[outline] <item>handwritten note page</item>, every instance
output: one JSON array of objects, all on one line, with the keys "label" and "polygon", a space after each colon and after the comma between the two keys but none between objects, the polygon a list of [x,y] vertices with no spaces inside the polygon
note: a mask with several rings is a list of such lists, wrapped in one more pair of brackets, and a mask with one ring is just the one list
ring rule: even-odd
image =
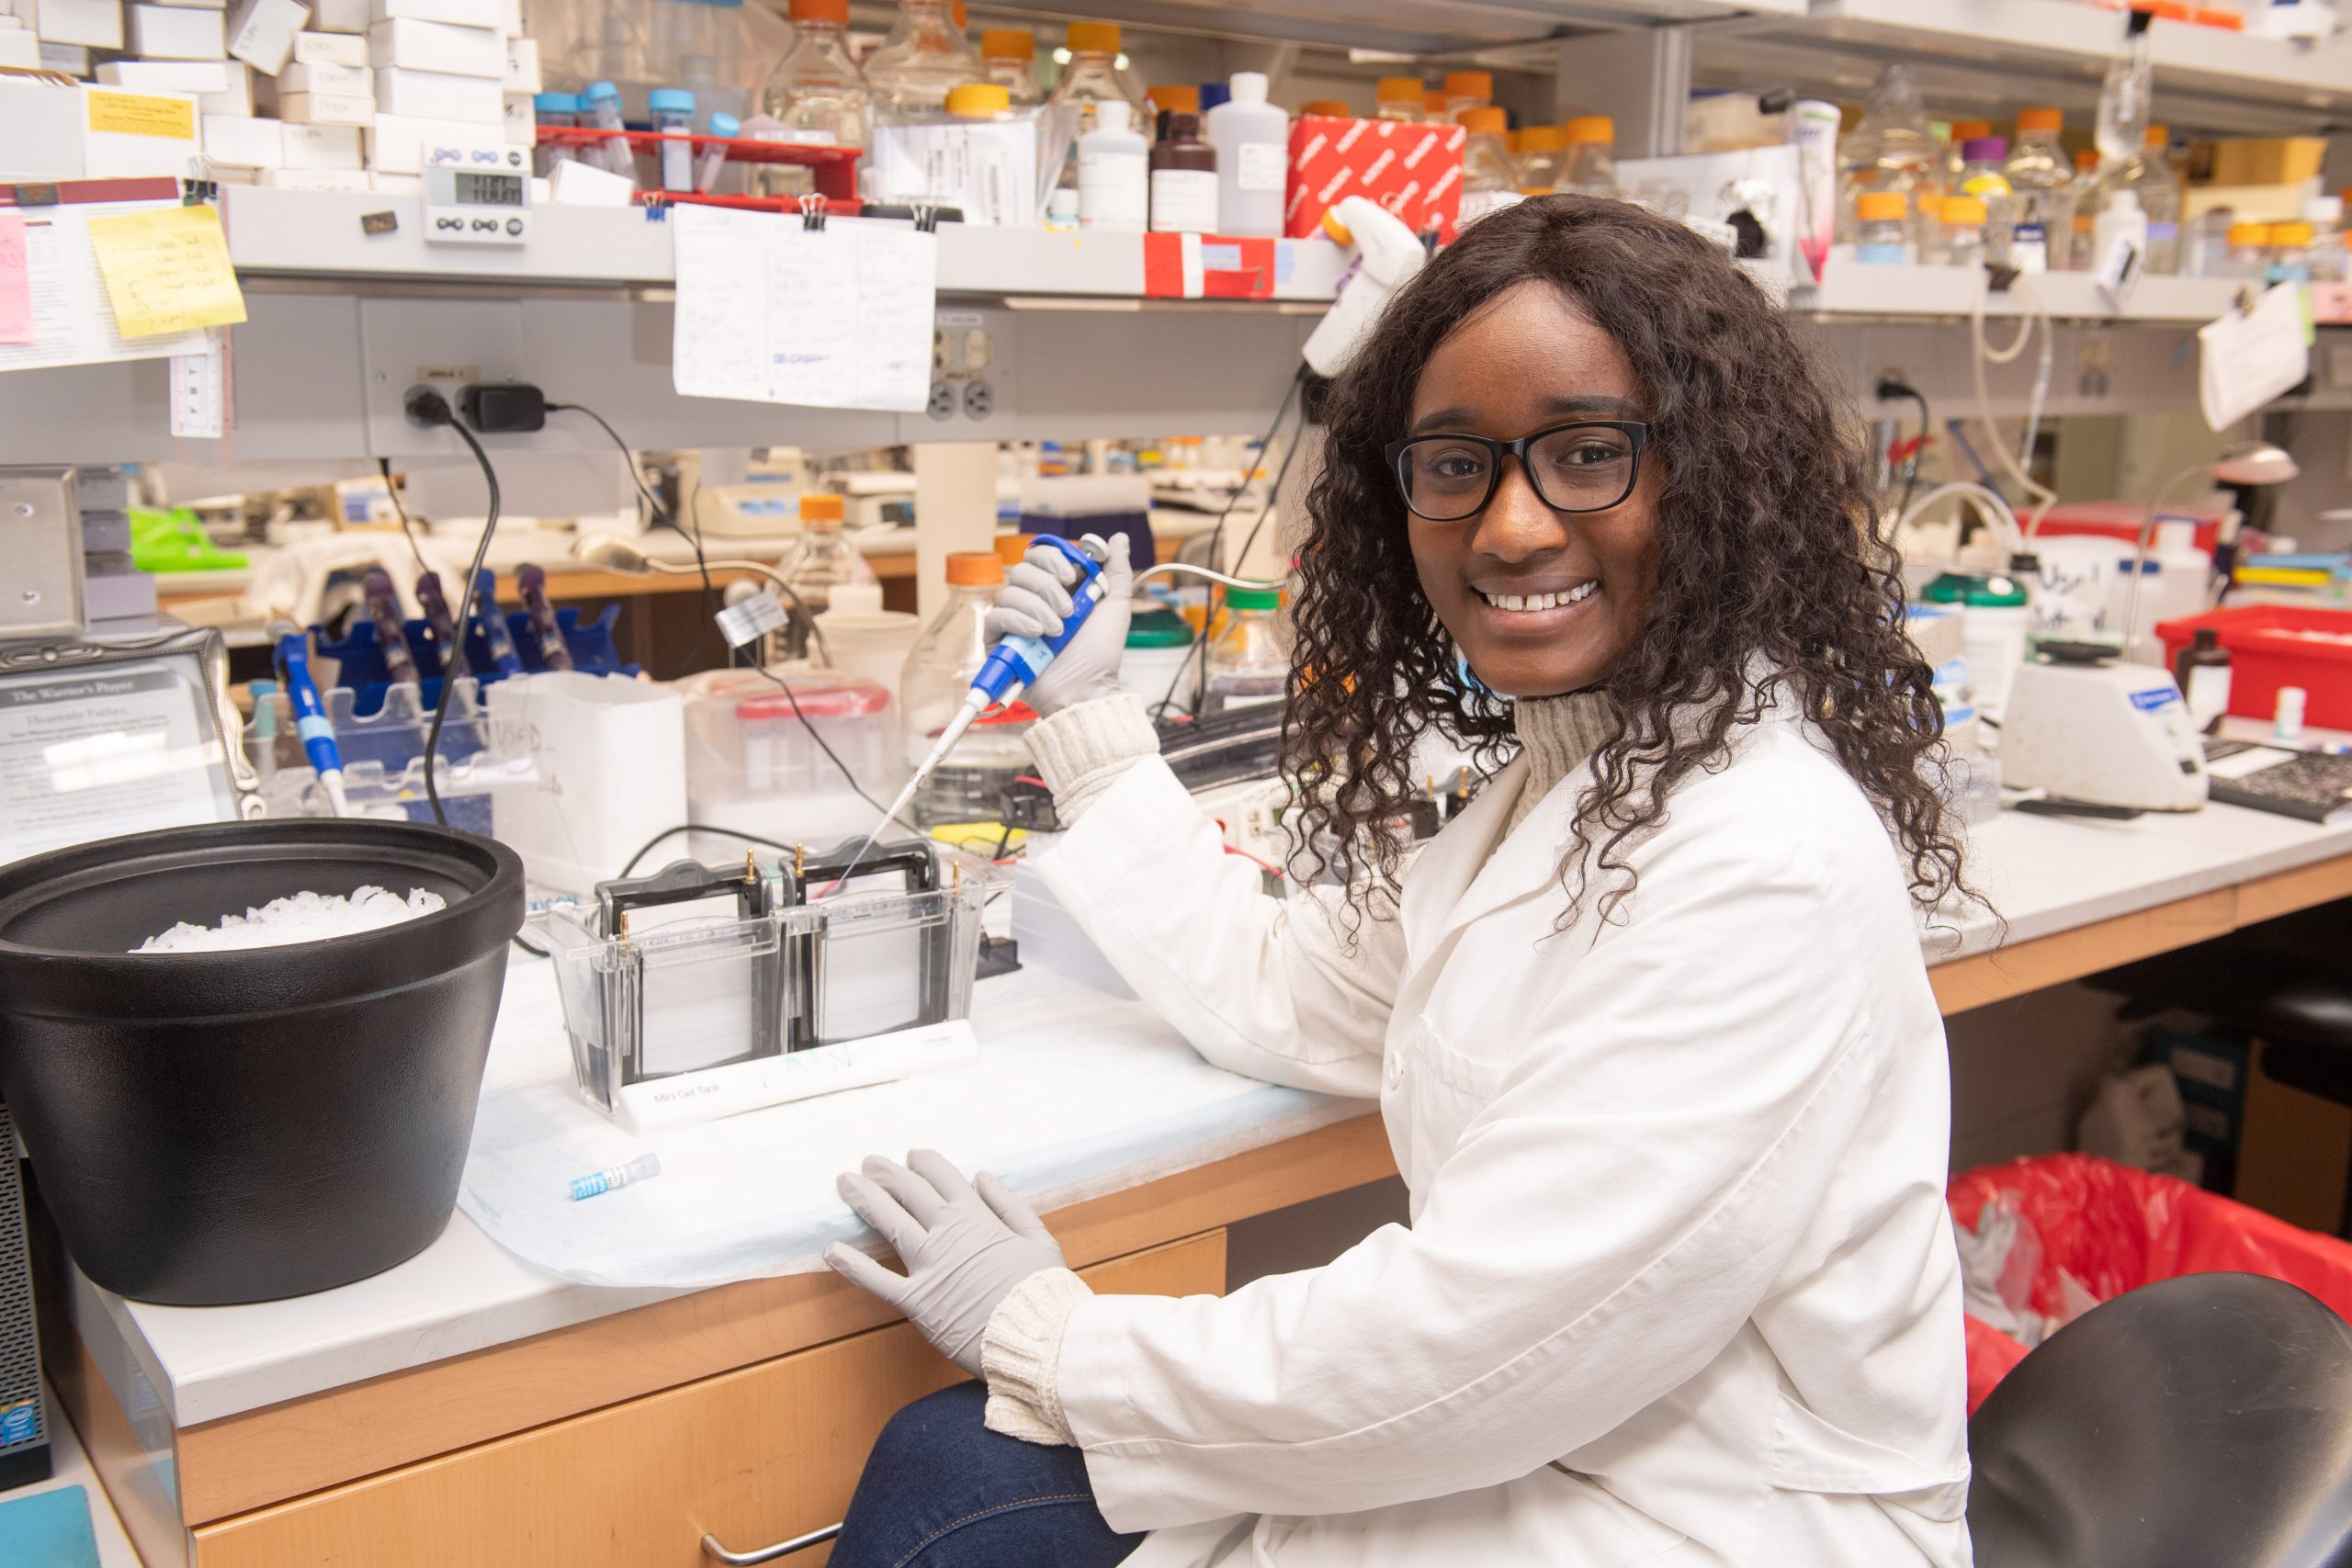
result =
[{"label": "handwritten note page", "polygon": [[14,345],[0,333],[0,372],[204,353],[207,335],[200,330],[152,338],[128,338],[119,332],[87,228],[93,219],[126,212],[157,210],[150,204],[66,204],[12,213],[23,220],[31,332],[27,342]]},{"label": "handwritten note page", "polygon": [[165,207],[93,219],[89,224],[90,240],[121,335],[127,338],[152,337],[242,322],[247,316],[216,210],[202,205]]},{"label": "handwritten note page", "polygon": [[2309,374],[2311,336],[2303,307],[2304,289],[2294,284],[2277,284],[2267,290],[2249,312],[2232,310],[2200,329],[2200,405],[2210,429],[2224,430],[2300,383]]},{"label": "handwritten note page", "polygon": [[929,389],[936,269],[936,237],[892,226],[842,223],[809,232],[797,218],[690,205],[674,209],[670,220],[676,246],[677,292],[673,342],[673,384],[679,394],[810,406],[913,412],[926,406]]},{"label": "handwritten note page", "polygon": [[25,345],[35,341],[26,228],[22,214],[12,210],[0,210],[0,344]]}]

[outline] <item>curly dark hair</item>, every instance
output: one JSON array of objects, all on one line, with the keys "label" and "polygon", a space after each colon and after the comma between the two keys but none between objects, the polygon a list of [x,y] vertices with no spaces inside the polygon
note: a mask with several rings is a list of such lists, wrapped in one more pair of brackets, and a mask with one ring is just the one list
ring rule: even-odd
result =
[{"label": "curly dark hair", "polygon": [[[1906,859],[1913,901],[1928,908],[1963,885],[1960,835],[1931,782],[1943,757],[1940,710],[1928,669],[1903,629],[1903,581],[1876,509],[1859,436],[1840,428],[1841,394],[1757,285],[1687,227],[1624,202],[1563,195],[1531,199],[1480,220],[1405,286],[1324,402],[1329,452],[1309,493],[1295,613],[1294,693],[1284,724],[1283,773],[1298,791],[1318,871],[1347,881],[1359,913],[1398,886],[1402,844],[1385,829],[1411,798],[1414,742],[1431,727],[1493,763],[1512,734],[1509,705],[1462,677],[1453,645],[1416,578],[1405,506],[1384,448],[1405,433],[1419,373],[1442,341],[1499,294],[1529,279],[1549,282],[1616,341],[1632,365],[1651,433],[1648,458],[1661,466],[1658,561],[1649,624],[1600,682],[1620,728],[1597,754],[1560,871],[1574,919],[1597,837],[1607,919],[1635,883],[1628,846],[1664,821],[1674,788],[1694,770],[1722,766],[1736,728],[1755,722],[1785,684],[1875,807]],[[1758,654],[1773,673],[1751,687],[1747,662]]]}]

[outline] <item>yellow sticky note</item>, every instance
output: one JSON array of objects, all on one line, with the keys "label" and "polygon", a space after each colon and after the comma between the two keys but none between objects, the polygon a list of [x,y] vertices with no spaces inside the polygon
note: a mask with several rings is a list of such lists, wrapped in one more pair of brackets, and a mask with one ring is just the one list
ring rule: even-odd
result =
[{"label": "yellow sticky note", "polygon": [[198,140],[195,100],[86,88],[85,93],[87,125],[91,131],[190,141]]},{"label": "yellow sticky note", "polygon": [[180,206],[91,218],[86,227],[121,336],[131,338],[179,333],[199,328],[243,322],[247,313],[229,257],[218,213],[209,206]]}]

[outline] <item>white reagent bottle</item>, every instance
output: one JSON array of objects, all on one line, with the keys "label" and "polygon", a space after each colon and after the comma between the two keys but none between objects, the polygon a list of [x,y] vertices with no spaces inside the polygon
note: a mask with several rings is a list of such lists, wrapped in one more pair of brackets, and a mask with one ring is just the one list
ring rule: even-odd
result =
[{"label": "white reagent bottle", "polygon": [[1095,128],[1078,138],[1079,222],[1080,229],[1134,232],[1144,231],[1148,226],[1149,178],[1148,165],[1148,146],[1143,134],[1130,128],[1131,105],[1108,100],[1095,106]]},{"label": "white reagent bottle", "polygon": [[1283,197],[1288,166],[1288,115],[1267,101],[1270,82],[1262,73],[1239,72],[1230,77],[1230,100],[1207,111],[1207,139],[1217,156],[1219,231],[1229,236],[1280,238],[1283,220]]}]

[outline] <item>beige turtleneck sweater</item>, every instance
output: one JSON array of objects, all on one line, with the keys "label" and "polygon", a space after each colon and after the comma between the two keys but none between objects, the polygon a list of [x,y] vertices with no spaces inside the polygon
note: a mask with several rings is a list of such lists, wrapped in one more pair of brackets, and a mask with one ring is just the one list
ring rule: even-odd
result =
[{"label": "beige turtleneck sweater", "polygon": [[[983,1369],[989,1392],[984,1422],[992,1430],[1042,1445],[1067,1445],[1072,1441],[1057,1393],[1057,1365],[1069,1314],[1091,1292],[1073,1272],[1049,1269],[1031,1277],[1001,1303],[984,1333]],[[1159,748],[1140,699],[1124,694],[1086,702],[1038,721],[1027,737],[1041,776],[1053,791],[1057,814],[1066,829],[1112,787],[1127,769]],[[1544,799],[1615,733],[1617,723],[1607,698],[1594,691],[1517,703],[1513,723],[1528,763],[1498,847]]]}]

